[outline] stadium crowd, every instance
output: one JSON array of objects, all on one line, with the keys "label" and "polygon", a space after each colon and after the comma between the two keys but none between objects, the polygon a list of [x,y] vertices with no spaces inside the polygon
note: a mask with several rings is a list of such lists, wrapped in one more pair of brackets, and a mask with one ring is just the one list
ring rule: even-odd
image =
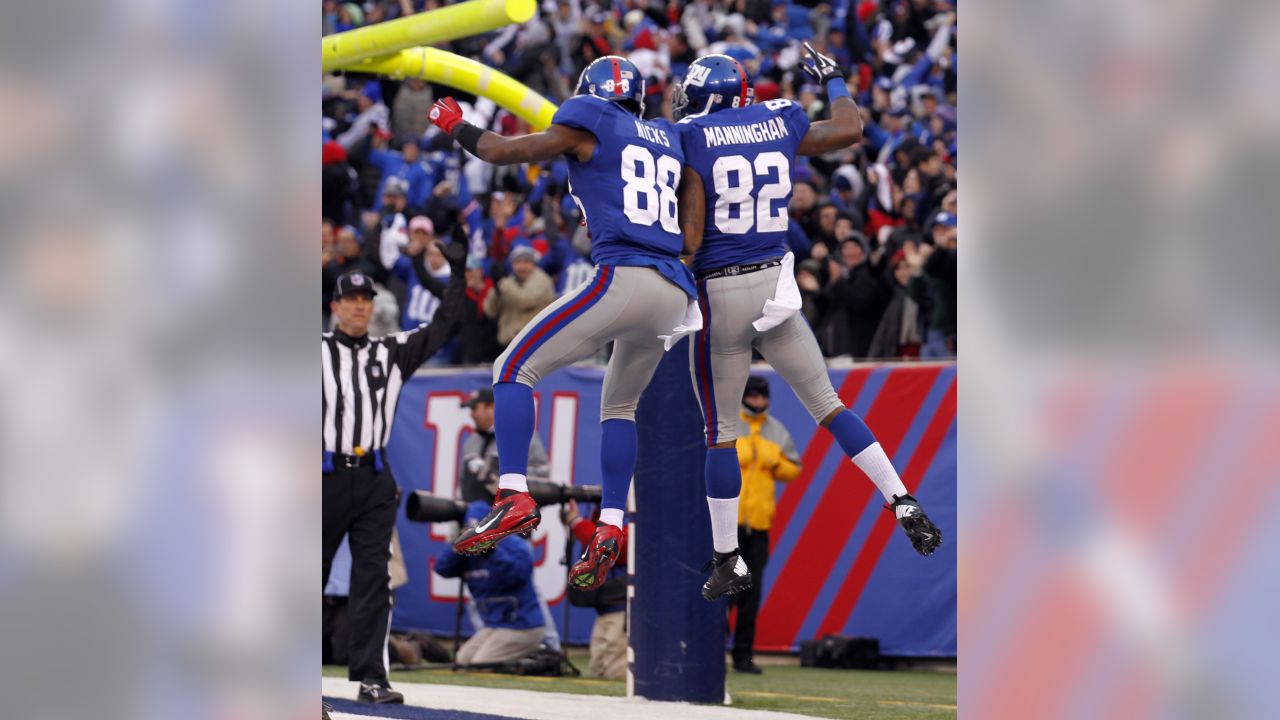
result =
[{"label": "stadium crowd", "polygon": [[[629,57],[647,76],[646,116],[670,116],[670,90],[698,55],[720,52],[740,60],[750,75],[757,103],[778,97],[795,100],[816,120],[826,115],[825,93],[799,73],[800,42],[808,42],[849,69],[849,87],[864,116],[864,140],[850,149],[803,160],[794,169],[789,238],[804,310],[825,355],[861,358],[950,357],[956,353],[956,32],[954,3],[948,0],[696,0],[692,2],[546,0],[530,22],[441,46],[499,69],[556,102],[570,95],[579,72],[593,59],[610,53]],[[379,283],[372,335],[430,322],[451,269],[431,240],[449,238],[455,224],[463,222],[469,245],[466,265],[467,317],[461,335],[432,361],[447,364],[491,363],[528,318],[590,277],[590,240],[568,187],[566,162],[501,169],[470,157],[426,119],[434,97],[450,94],[464,104],[468,121],[507,135],[531,132],[526,123],[482,98],[412,79],[403,82],[344,72],[324,78],[323,189],[323,309],[325,329],[330,327],[328,303],[338,274],[359,268]],[[442,6],[439,0],[376,0],[362,4],[324,2],[324,27],[327,34]]]}]

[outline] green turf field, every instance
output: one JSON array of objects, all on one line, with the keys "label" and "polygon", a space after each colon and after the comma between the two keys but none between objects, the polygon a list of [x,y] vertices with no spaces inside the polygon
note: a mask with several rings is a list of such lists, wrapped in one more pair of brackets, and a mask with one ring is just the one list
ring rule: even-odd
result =
[{"label": "green turf field", "polygon": [[[926,671],[902,671],[886,672],[814,669],[788,665],[767,665],[763,675],[755,676],[728,672],[728,687],[734,706],[753,709],[778,710],[829,718],[877,720],[940,720],[956,718],[956,677],[955,673]],[[625,683],[587,678],[557,678],[523,677],[481,673],[456,673],[446,669],[391,672],[391,682],[413,682],[620,696],[625,695]],[[570,657],[579,668],[586,669],[588,662],[587,653],[571,652]],[[345,677],[345,668],[325,666],[325,676]]]}]

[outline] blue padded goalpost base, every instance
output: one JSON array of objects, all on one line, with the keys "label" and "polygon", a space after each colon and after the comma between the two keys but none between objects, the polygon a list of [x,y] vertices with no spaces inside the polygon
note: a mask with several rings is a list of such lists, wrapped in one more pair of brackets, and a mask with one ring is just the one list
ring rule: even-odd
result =
[{"label": "blue padded goalpost base", "polygon": [[725,695],[726,599],[708,603],[700,594],[707,573],[701,571],[713,552],[703,476],[705,445],[702,416],[690,381],[687,338],[665,354],[637,409],[638,454],[635,475],[636,526],[629,639],[633,660],[631,666],[634,694],[651,700],[720,703]]}]

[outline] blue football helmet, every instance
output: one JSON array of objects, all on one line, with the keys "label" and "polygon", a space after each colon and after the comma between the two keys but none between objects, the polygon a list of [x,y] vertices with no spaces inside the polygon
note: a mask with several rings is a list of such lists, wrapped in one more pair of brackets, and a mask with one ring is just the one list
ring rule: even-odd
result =
[{"label": "blue football helmet", "polygon": [[592,95],[627,106],[634,105],[628,108],[638,116],[644,115],[645,80],[636,66],[626,58],[611,55],[599,58],[588,65],[579,76],[575,95]]},{"label": "blue football helmet", "polygon": [[690,66],[684,80],[673,89],[672,110],[676,120],[693,115],[701,115],[723,109],[745,107],[754,101],[754,90],[749,83],[746,72],[740,62],[730,56],[717,54],[697,58]]}]

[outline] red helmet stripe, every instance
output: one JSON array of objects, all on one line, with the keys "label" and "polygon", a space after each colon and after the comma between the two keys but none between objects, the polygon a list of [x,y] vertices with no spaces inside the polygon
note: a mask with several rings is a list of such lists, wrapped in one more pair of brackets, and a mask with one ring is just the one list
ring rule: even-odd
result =
[{"label": "red helmet stripe", "polygon": [[615,95],[622,95],[621,80],[621,71],[620,64],[617,58],[610,58],[613,73],[614,87]]},{"label": "red helmet stripe", "polygon": [[741,85],[739,103],[739,107],[745,107],[747,102],[747,96],[748,86],[747,77],[744,68],[735,58],[734,63],[741,80]]}]

